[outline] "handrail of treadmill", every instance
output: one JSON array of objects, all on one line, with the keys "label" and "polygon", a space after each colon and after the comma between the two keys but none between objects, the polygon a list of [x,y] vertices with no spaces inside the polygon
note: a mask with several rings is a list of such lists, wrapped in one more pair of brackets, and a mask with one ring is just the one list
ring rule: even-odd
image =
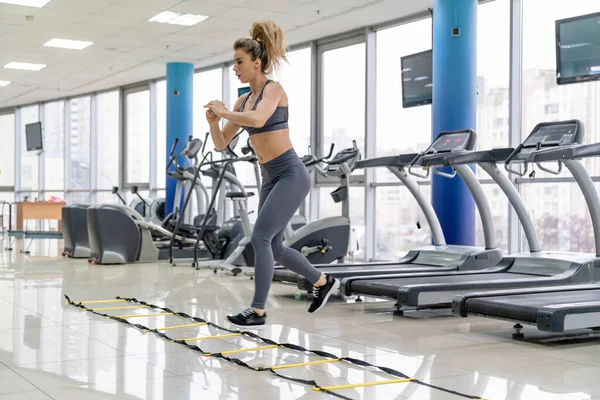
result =
[{"label": "handrail of treadmill", "polygon": [[458,154],[448,154],[444,159],[444,165],[448,166],[462,164],[468,164],[480,162],[504,162],[514,150],[514,148],[498,148],[494,149]]},{"label": "handrail of treadmill", "polygon": [[355,169],[360,169],[376,167],[383,167],[392,166],[403,167],[408,165],[417,155],[417,153],[410,154],[404,154],[392,156],[379,157],[357,161]]},{"label": "handrail of treadmill", "polygon": [[578,145],[573,145],[561,146],[554,148],[543,149],[538,151],[534,151],[530,156],[530,160],[533,162],[556,161],[566,159],[572,159],[585,157],[600,156],[600,143],[592,143],[594,144]]}]

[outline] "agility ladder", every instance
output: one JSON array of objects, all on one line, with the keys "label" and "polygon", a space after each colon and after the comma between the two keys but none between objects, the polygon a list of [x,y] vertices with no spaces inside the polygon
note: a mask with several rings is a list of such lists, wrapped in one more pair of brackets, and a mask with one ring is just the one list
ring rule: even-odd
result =
[{"label": "agility ladder", "polygon": [[[338,390],[389,384],[411,382],[461,397],[474,400],[485,400],[485,399],[436,386],[408,376],[396,370],[386,367],[373,365],[365,361],[349,357],[340,357],[324,351],[306,349],[298,345],[287,343],[278,343],[270,339],[264,338],[252,332],[227,329],[216,324],[199,317],[193,317],[189,315],[132,298],[115,297],[115,299],[74,302],[65,294],[66,303],[97,315],[123,323],[145,332],[150,332],[172,343],[183,345],[192,350],[199,352],[205,357],[215,357],[255,371],[267,371],[283,379],[306,385],[312,386],[314,391],[321,391],[341,399],[353,400],[334,391]],[[307,380],[284,375],[277,372],[278,370],[299,367],[331,363],[348,362],[355,365],[367,368],[371,367],[395,377],[395,379],[334,386],[320,386],[315,380]],[[228,355],[239,353],[245,353],[276,348],[285,348],[308,354],[314,354],[325,359],[308,362],[261,367],[252,367],[240,359],[231,357]],[[187,343],[236,336],[246,336],[261,342],[266,345],[252,348],[245,348],[215,353],[206,352],[196,345]],[[131,323],[128,319],[155,316],[177,316],[194,321],[194,323],[160,328],[151,329],[143,325]],[[181,339],[173,339],[163,332],[179,329],[189,328],[199,326],[210,326],[229,333],[220,335]],[[144,309],[142,308],[163,311],[158,313],[121,315],[115,316],[103,313],[103,311],[108,311],[134,309]],[[85,305],[103,303],[129,303],[134,305],[110,307],[90,308]]]}]

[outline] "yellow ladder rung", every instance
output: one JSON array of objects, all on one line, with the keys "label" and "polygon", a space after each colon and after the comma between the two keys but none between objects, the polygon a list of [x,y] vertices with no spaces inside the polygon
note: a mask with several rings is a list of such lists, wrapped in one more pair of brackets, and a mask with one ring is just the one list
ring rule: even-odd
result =
[{"label": "yellow ladder rung", "polygon": [[123,306],[121,307],[112,307],[98,308],[94,308],[94,311],[105,311],[114,310],[129,309],[133,309],[150,308],[147,306]]},{"label": "yellow ladder rung", "polygon": [[219,353],[224,355],[229,354],[230,354],[259,351],[262,350],[276,348],[279,346],[277,345],[271,345],[267,346],[264,346],[252,348],[241,349],[228,351],[213,353],[207,353],[203,355],[208,356],[210,356],[214,354],[219,354]]},{"label": "yellow ladder rung", "polygon": [[[168,331],[170,330],[181,329],[189,327],[203,326],[208,325],[208,322],[204,322],[200,323],[197,323],[182,325],[167,327],[160,328],[156,328],[157,331]],[[145,332],[150,332],[150,330],[145,330]]]},{"label": "yellow ladder rung", "polygon": [[199,337],[180,339],[172,340],[170,341],[171,343],[177,341],[175,340],[193,341],[199,341],[204,340],[217,339],[227,337],[236,337],[244,335],[241,333],[229,333],[231,334],[226,334],[211,336]]},{"label": "yellow ladder rung", "polygon": [[366,387],[380,385],[399,383],[404,383],[409,382],[414,380],[414,378],[404,378],[400,379],[396,379],[380,381],[352,384],[335,386],[331,386],[318,388],[313,388],[314,391],[319,391],[323,389],[331,391],[336,390],[347,389],[361,387]]},{"label": "yellow ladder rung", "polygon": [[150,317],[159,316],[164,316],[173,315],[173,313],[155,313],[151,314],[136,314],[126,315],[117,316],[115,317],[125,319],[134,318]]},{"label": "yellow ladder rung", "polygon": [[328,359],[324,360],[319,360],[308,362],[293,364],[279,365],[275,366],[269,368],[275,370],[282,369],[299,367],[303,366],[316,365],[332,363],[343,361],[340,359]]},{"label": "yellow ladder rung", "polygon": [[[77,305],[78,304],[89,304],[108,303],[125,302],[128,300],[120,299],[113,299],[109,300],[99,300],[87,301],[73,302],[73,304]],[[68,302],[67,302],[64,303],[67,304],[72,304]]]}]

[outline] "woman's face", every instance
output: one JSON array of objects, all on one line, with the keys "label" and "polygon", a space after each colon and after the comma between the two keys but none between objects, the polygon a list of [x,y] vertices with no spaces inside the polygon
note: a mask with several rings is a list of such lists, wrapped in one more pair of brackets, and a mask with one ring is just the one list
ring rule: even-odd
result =
[{"label": "woman's face", "polygon": [[237,49],[234,53],[234,61],[233,70],[238,78],[242,83],[247,83],[254,79],[256,75],[260,72],[260,61],[258,58],[252,62],[251,55],[242,49]]}]

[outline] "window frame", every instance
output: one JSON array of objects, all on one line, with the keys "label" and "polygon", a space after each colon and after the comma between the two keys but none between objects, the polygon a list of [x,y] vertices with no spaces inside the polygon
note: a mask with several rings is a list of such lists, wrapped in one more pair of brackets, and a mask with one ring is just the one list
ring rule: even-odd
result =
[{"label": "window frame", "polygon": [[13,174],[14,174],[13,178],[13,182],[14,182],[12,186],[0,186],[0,192],[7,192],[11,191],[14,193],[16,193],[15,189],[17,180],[17,167],[18,169],[17,160],[16,148],[17,144],[16,138],[17,134],[17,113],[16,109],[12,108],[7,108],[5,109],[0,109],[0,116],[13,115],[13,148],[14,154],[15,154],[13,162],[14,164]]},{"label": "window frame", "polygon": [[[323,71],[324,67],[323,56],[325,52],[360,44],[365,44],[365,81],[366,78],[368,62],[367,39],[364,31],[355,35],[332,41],[327,41],[321,44],[317,43],[316,51],[317,73],[316,93],[312,100],[316,102],[316,119],[317,117],[315,141],[316,147],[313,151],[319,158],[327,154],[322,154],[321,148],[324,143],[324,108]],[[315,187],[335,186],[339,183],[339,179],[327,178],[319,174],[315,174],[316,178]],[[365,181],[365,174],[363,172],[359,174],[352,174],[349,178],[349,185],[362,185]],[[366,107],[365,108],[365,131],[363,147],[365,147],[367,142],[366,126],[367,122]],[[365,86],[364,100],[366,106],[367,103],[367,88]],[[334,153],[342,149],[336,148]],[[366,156],[362,154],[363,159]]]},{"label": "window frame", "polygon": [[[140,85],[131,86],[123,89],[121,95],[122,100],[121,107],[122,111],[121,124],[121,150],[122,148],[121,155],[122,162],[121,171],[121,179],[120,190],[129,190],[133,186],[138,186],[138,190],[150,190],[150,184],[151,174],[149,174],[149,182],[129,182],[127,178],[129,169],[128,150],[127,143],[129,133],[127,129],[128,114],[127,103],[127,96],[145,91],[149,91],[149,103],[148,101],[149,112],[153,111],[152,102],[153,98],[151,81],[148,81]],[[152,128],[156,125],[152,123],[153,116],[150,114],[149,123],[150,130],[149,135],[152,136]],[[152,158],[152,154],[150,154],[149,166],[148,167],[151,171],[150,165]]]}]

